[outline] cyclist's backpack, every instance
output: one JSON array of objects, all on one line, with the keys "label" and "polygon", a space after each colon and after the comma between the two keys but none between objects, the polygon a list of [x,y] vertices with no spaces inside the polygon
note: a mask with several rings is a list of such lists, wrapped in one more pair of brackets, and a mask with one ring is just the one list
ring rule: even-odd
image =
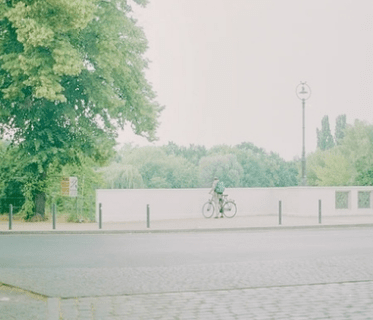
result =
[{"label": "cyclist's backpack", "polygon": [[223,193],[225,189],[224,183],[221,181],[219,181],[216,186],[214,191],[219,194],[223,194]]}]

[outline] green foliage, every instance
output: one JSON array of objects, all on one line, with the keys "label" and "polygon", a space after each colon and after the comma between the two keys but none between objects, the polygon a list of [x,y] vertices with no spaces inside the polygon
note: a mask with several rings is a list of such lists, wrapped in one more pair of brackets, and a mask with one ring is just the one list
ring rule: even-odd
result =
[{"label": "green foliage", "polygon": [[136,189],[144,187],[144,183],[141,175],[136,167],[132,165],[127,165],[116,163],[112,163],[110,166],[105,168],[101,171],[106,181],[106,187],[113,189]]},{"label": "green foliage", "polygon": [[254,145],[245,142],[237,147],[240,152],[236,152],[238,160],[242,167],[244,172],[241,178],[240,186],[245,187],[276,187],[293,186],[297,185],[297,177],[298,171],[295,162],[287,162],[274,153],[267,154],[263,149],[255,147]]},{"label": "green foliage", "polygon": [[370,169],[363,169],[362,171],[358,171],[355,181],[356,185],[367,186],[373,186],[373,168],[368,168]]},{"label": "green foliage", "polygon": [[341,147],[343,153],[346,158],[348,158],[352,166],[361,170],[372,167],[373,163],[373,126],[367,123],[362,121],[356,120],[353,126],[346,127],[345,136]]},{"label": "green foliage", "polygon": [[245,143],[238,146],[236,153],[237,158],[243,169],[243,173],[241,179],[240,186],[245,187],[264,187],[268,186],[272,184],[267,174],[267,169],[265,161],[266,155],[264,150],[257,148],[251,144]]},{"label": "green foliage", "polygon": [[[19,167],[27,178],[24,185],[27,202],[27,211],[34,210],[29,202],[46,192],[45,185],[48,172],[59,170],[68,164],[80,165],[80,160],[86,157],[91,158],[98,163],[103,163],[110,157],[115,141],[116,131],[127,123],[132,126],[135,133],[143,136],[150,140],[154,140],[158,122],[158,117],[162,109],[155,100],[155,95],[143,72],[148,62],[143,56],[148,44],[143,31],[131,17],[131,9],[126,0],[110,1],[84,0],[31,0],[29,1],[1,1],[0,9],[0,133],[11,136],[12,146],[17,152],[20,163]],[[135,3],[144,6],[147,0],[136,0]]]},{"label": "green foliage", "polygon": [[[57,160],[50,165],[44,179],[36,179],[33,172],[27,171],[27,162],[22,162],[22,158],[16,148],[4,148],[4,144],[0,143],[0,179],[2,182],[0,185],[0,198],[1,212],[8,212],[10,203],[14,206],[14,212],[20,213],[20,216],[26,220],[31,219],[35,212],[35,194],[34,190],[41,190],[46,197],[46,204],[49,209],[53,201],[58,204],[58,212],[70,214],[76,220],[77,214],[88,219],[93,219],[95,210],[95,190],[99,187],[103,187],[103,181],[100,174],[96,170],[97,165],[93,160],[87,157],[80,158],[78,164],[67,164],[62,167]],[[61,178],[70,176],[77,176],[79,179],[79,195],[78,200],[61,195]]]},{"label": "green foliage", "polygon": [[373,161],[373,126],[363,121],[356,120],[353,125],[348,126],[344,124],[345,117],[341,116],[337,120],[341,123],[340,127],[346,127],[342,130],[343,134],[338,136],[341,138],[338,146],[326,151],[318,150],[314,153],[308,156],[307,161],[307,171],[308,183],[311,185],[326,185],[330,186],[335,185],[373,185],[372,175]]},{"label": "green foliage", "polygon": [[111,164],[108,168],[104,170],[104,177],[108,184],[116,179],[120,179],[120,168],[131,166],[138,174],[136,179],[138,183],[132,187],[137,188],[192,188],[198,186],[198,180],[197,167],[186,159],[182,157],[171,154],[167,154],[164,147],[148,147],[136,148],[126,144],[118,153],[115,158],[115,162]]},{"label": "green foliage", "polygon": [[169,182],[168,182],[166,178],[158,176],[153,176],[148,182],[147,186],[149,187],[147,188],[152,188],[157,189],[161,188],[162,189],[166,189],[171,188],[171,186]]},{"label": "green foliage", "polygon": [[[26,3],[19,1],[9,2],[3,5],[4,14],[2,18],[5,23],[8,32],[3,32],[4,40],[1,47],[9,49],[1,51],[2,68],[11,79],[11,83],[2,90],[5,99],[12,101],[19,99],[23,100],[27,95],[39,99],[44,99],[52,101],[66,102],[61,83],[63,76],[76,76],[80,74],[84,66],[82,56],[78,49],[73,47],[71,41],[74,34],[87,27],[88,23],[93,20],[96,9],[93,1],[76,1],[72,0],[58,1],[35,1]],[[27,89],[31,89],[31,94],[24,93]],[[11,50],[12,44],[17,50]],[[70,34],[71,38],[66,36]]]},{"label": "green foliage", "polygon": [[198,166],[201,159],[203,157],[207,155],[207,149],[203,146],[197,146],[192,144],[188,147],[178,146],[174,143],[169,141],[168,145],[164,146],[163,148],[165,151],[167,155],[173,155],[175,156],[184,158],[195,165],[196,166]]},{"label": "green foliage", "polygon": [[14,205],[14,212],[18,212],[25,202],[25,198],[22,192],[22,179],[17,178],[16,163],[11,153],[8,148],[9,143],[0,140],[0,214],[2,213],[9,212],[10,205]]},{"label": "green foliage", "polygon": [[328,116],[324,116],[322,120],[322,126],[321,130],[317,129],[317,145],[319,149],[324,150],[328,150],[334,147],[334,142],[333,137],[331,133]]},{"label": "green foliage", "polygon": [[214,177],[215,177],[224,182],[225,187],[238,187],[243,170],[241,166],[238,162],[236,156],[231,154],[226,155],[220,155],[208,156],[201,159],[199,168],[200,178],[200,185],[203,187],[211,187]]},{"label": "green foliage", "polygon": [[323,151],[319,150],[306,160],[309,160],[307,172],[308,182],[310,185],[325,186],[343,186],[350,185],[352,176],[352,170],[347,159],[341,154],[340,149],[335,148],[331,150]]},{"label": "green foliage", "polygon": [[262,155],[266,154],[264,150],[265,149],[260,148],[249,142],[244,142],[237,146],[238,149],[245,150],[250,150],[254,153],[258,154],[262,154]]},{"label": "green foliage", "polygon": [[[23,194],[25,198],[25,202],[22,208],[21,213],[22,211],[22,217],[26,220],[30,220],[34,213],[35,203],[34,198],[35,196],[33,192],[37,187],[41,192],[42,190],[38,184],[35,180],[33,182],[30,178],[23,186]],[[44,182],[42,179],[40,182]]]},{"label": "green foliage", "polygon": [[11,203],[14,207],[14,212],[18,212],[26,206],[34,206],[26,202],[29,196],[26,192],[29,173],[21,170],[23,167],[23,163],[20,159],[16,149],[10,148],[8,142],[0,141],[0,198],[1,212],[8,212]]},{"label": "green foliage", "polygon": [[266,175],[269,177],[266,186],[277,187],[292,186],[296,186],[298,183],[297,177],[298,173],[298,170],[295,162],[287,162],[281,158],[278,154],[270,153],[269,157],[265,161],[266,167],[267,167],[266,171]]},{"label": "green foliage", "polygon": [[[100,172],[96,169],[96,165],[90,158],[87,157],[80,159],[79,165],[75,164],[67,164],[60,169],[52,165],[46,181],[48,198],[46,203],[48,208],[51,208],[52,203],[56,203],[58,213],[63,214],[69,214],[69,221],[88,220],[95,221],[95,195],[96,189],[105,187],[105,184]],[[63,177],[78,177],[78,197],[71,197],[62,195],[61,182]]]},{"label": "green foliage", "polygon": [[345,135],[345,131],[347,126],[346,117],[345,113],[344,115],[339,115],[336,120],[335,135],[335,143],[337,146],[342,144],[343,139]]},{"label": "green foliage", "polygon": [[373,126],[363,121],[356,120],[353,126],[346,127],[345,134],[341,147],[341,151],[351,166],[353,183],[357,185],[363,184],[366,185],[370,183],[368,180],[370,171],[373,167]]},{"label": "green foliage", "polygon": [[227,155],[231,154],[235,154],[236,148],[231,146],[225,145],[217,145],[208,150],[207,155],[208,156]]},{"label": "green foliage", "polygon": [[323,155],[323,151],[319,150],[318,148],[315,152],[311,153],[307,156],[306,163],[306,168],[307,184],[311,186],[317,186],[318,184],[318,176],[317,176],[315,168],[321,167],[325,167],[325,163]]},{"label": "green foliage", "polygon": [[215,146],[208,150],[204,147],[191,145],[187,148],[179,146],[172,142],[162,147],[135,147],[126,144],[116,155],[112,164],[102,171],[108,187],[115,186],[126,189],[126,186],[113,183],[113,181],[121,180],[122,174],[121,168],[128,166],[137,169],[140,175],[137,179],[144,184],[139,183],[133,188],[183,188],[210,187],[215,176],[219,177],[227,187],[262,187],[277,186],[275,187],[297,185],[297,168],[295,162],[286,162],[274,153],[267,154],[264,150],[257,147],[250,143],[244,143],[235,147],[223,145]]}]

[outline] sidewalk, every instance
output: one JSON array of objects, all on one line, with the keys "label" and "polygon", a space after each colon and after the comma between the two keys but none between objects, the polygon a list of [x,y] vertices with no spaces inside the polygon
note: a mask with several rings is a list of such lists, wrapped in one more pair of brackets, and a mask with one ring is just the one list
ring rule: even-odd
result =
[{"label": "sidewalk", "polygon": [[51,221],[43,222],[27,222],[13,221],[12,231],[9,231],[8,221],[0,221],[0,234],[21,233],[32,233],[36,232],[41,233],[116,233],[121,232],[125,233],[134,232],[175,232],[179,231],[190,232],[196,231],[233,230],[241,230],[245,229],[250,230],[264,229],[309,228],[360,226],[373,226],[373,215],[322,217],[322,223],[320,224],[317,217],[282,216],[281,225],[279,223],[279,219],[278,215],[265,216],[238,216],[231,219],[226,218],[220,219],[204,219],[203,217],[196,219],[158,220],[150,221],[150,226],[148,229],[146,221],[114,223],[108,222],[102,224],[102,229],[99,229],[98,223],[57,223],[54,231]]}]

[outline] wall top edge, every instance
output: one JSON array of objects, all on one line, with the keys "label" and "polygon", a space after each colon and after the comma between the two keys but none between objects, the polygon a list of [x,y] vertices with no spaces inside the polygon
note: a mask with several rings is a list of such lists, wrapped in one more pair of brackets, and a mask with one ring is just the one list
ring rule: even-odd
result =
[{"label": "wall top edge", "polygon": [[[252,188],[226,188],[226,190],[333,190],[337,191],[342,190],[340,191],[347,190],[369,190],[373,191],[373,186],[334,186],[330,187],[306,186],[297,186],[293,187],[274,187]],[[204,190],[208,190],[211,188],[183,188],[185,189],[180,188],[168,189],[163,189],[96,189],[96,191],[103,192],[117,192],[140,191],[147,192],[156,191],[191,191]]]}]

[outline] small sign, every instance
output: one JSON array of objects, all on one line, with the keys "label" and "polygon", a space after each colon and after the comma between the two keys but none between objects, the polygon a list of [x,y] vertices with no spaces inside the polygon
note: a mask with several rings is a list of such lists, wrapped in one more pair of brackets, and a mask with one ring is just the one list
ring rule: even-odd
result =
[{"label": "small sign", "polygon": [[76,177],[63,177],[61,181],[61,192],[63,196],[77,197],[78,195],[78,178]]},{"label": "small sign", "polygon": [[69,180],[69,196],[72,197],[77,197],[78,195],[78,178],[76,177],[70,177]]},{"label": "small sign", "polygon": [[67,177],[63,177],[61,181],[61,194],[64,196],[69,196],[69,178]]}]

